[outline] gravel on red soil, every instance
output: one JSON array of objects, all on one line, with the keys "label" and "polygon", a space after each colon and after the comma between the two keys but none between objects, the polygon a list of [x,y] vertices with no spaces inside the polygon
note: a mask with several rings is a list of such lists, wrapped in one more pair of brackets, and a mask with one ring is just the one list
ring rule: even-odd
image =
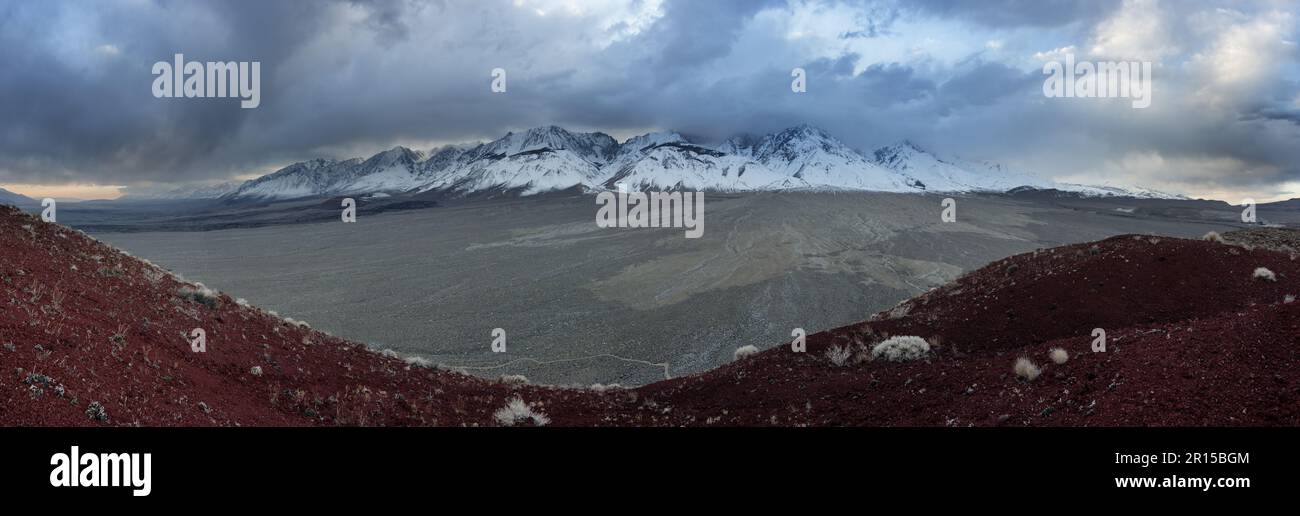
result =
[{"label": "gravel on red soil", "polygon": [[[165,426],[226,425],[408,425],[487,426],[503,424],[497,413],[518,397],[541,419],[518,418],[518,424],[546,423],[564,426],[824,426],[1235,425],[1294,426],[1300,423],[1300,304],[1285,300],[1299,293],[1300,267],[1289,254],[1204,241],[1132,235],[1018,255],[991,264],[864,322],[808,336],[807,352],[794,353],[786,343],[708,372],[634,388],[576,389],[491,380],[439,369],[337,338],[201,288],[72,230],[0,205],[0,426],[126,425]],[[908,363],[869,359],[871,346],[889,336],[916,335],[931,340],[928,357]],[[1042,373],[1031,381],[1017,377],[1012,364],[1022,356],[1036,363]],[[206,331],[206,352],[193,352],[188,336],[196,327]],[[833,346],[849,350],[851,357],[838,367],[825,355]],[[1106,331],[1106,352],[1092,352],[1093,328]],[[1047,354],[1059,346],[1070,358],[1058,365]],[[1274,280],[1254,277],[1259,266],[1272,271]]]}]

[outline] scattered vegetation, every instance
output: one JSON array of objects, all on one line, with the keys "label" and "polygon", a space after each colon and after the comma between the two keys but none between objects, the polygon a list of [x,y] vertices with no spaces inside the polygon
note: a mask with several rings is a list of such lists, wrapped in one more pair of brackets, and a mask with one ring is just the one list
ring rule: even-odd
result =
[{"label": "scattered vegetation", "polygon": [[106,410],[100,402],[96,401],[92,401],[86,410],[85,413],[90,419],[102,422],[107,422],[109,418]]},{"label": "scattered vegetation", "polygon": [[178,290],[177,295],[181,298],[201,304],[211,309],[217,309],[219,302],[219,295],[214,291],[208,288],[201,283],[197,283],[192,286],[187,285],[182,287]]},{"label": "scattered vegetation", "polygon": [[527,377],[523,375],[515,374],[512,375],[509,374],[500,376],[500,382],[507,384],[526,384],[530,382]]},{"label": "scattered vegetation", "polygon": [[1277,281],[1276,280],[1276,275],[1270,270],[1266,268],[1262,267],[1258,267],[1253,271],[1252,278],[1257,279],[1273,282]]},{"label": "scattered vegetation", "polygon": [[162,281],[167,274],[165,271],[156,267],[145,267],[142,272],[143,276],[150,284],[157,285]]},{"label": "scattered vegetation", "polygon": [[1022,379],[1029,381],[1035,380],[1041,373],[1041,371],[1039,367],[1026,357],[1021,357],[1016,360],[1014,367],[1015,374]]},{"label": "scattered vegetation", "polygon": [[22,382],[30,386],[49,387],[56,383],[53,378],[46,375],[40,374],[33,372],[29,372]]},{"label": "scattered vegetation", "polygon": [[753,345],[746,345],[736,349],[733,353],[733,360],[739,360],[750,357],[757,354],[759,351],[757,347]]},{"label": "scattered vegetation", "polygon": [[1069,360],[1069,355],[1067,351],[1061,348],[1053,348],[1049,353],[1050,358],[1055,364],[1060,365],[1065,363]]},{"label": "scattered vegetation", "polygon": [[110,336],[110,340],[115,346],[120,347],[125,346],[126,342],[126,337],[127,327],[124,325],[119,325],[115,333]]},{"label": "scattered vegetation", "polygon": [[530,422],[532,426],[544,426],[550,423],[550,419],[545,415],[538,411],[536,411],[519,397],[515,397],[508,402],[505,406],[495,412],[494,419],[503,426],[519,426]]},{"label": "scattered vegetation", "polygon": [[926,340],[916,336],[893,336],[874,346],[871,351],[871,360],[882,359],[896,362],[916,360],[924,358],[929,354],[931,347]]},{"label": "scattered vegetation", "polygon": [[847,346],[841,346],[836,344],[826,350],[825,355],[830,362],[837,367],[841,367],[846,365],[853,354],[851,347]]},{"label": "scattered vegetation", "polygon": [[413,367],[419,367],[429,369],[435,368],[436,365],[430,360],[419,356],[410,356],[403,358],[404,362]]},{"label": "scattered vegetation", "polygon": [[1211,242],[1220,243],[1224,243],[1225,241],[1219,233],[1215,231],[1210,231],[1203,236],[1202,240]]}]

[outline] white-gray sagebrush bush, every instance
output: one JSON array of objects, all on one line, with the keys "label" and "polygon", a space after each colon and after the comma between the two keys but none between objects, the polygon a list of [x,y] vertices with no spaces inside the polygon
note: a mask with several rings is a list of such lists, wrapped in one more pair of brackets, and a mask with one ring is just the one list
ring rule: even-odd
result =
[{"label": "white-gray sagebrush bush", "polygon": [[166,277],[166,272],[155,267],[145,267],[142,271],[143,276],[150,284],[157,285]]},{"label": "white-gray sagebrush bush", "polygon": [[494,417],[497,422],[503,426],[516,426],[523,423],[531,421],[535,426],[546,426],[550,421],[548,417],[538,411],[534,411],[532,407],[525,402],[519,396],[509,400],[505,406],[495,412]]},{"label": "white-gray sagebrush bush", "polygon": [[1268,269],[1263,267],[1257,267],[1253,272],[1252,277],[1255,279],[1259,279],[1272,282],[1276,282],[1276,277],[1275,273]]},{"label": "white-gray sagebrush bush", "polygon": [[896,362],[915,360],[925,358],[929,353],[931,348],[929,343],[923,338],[915,336],[893,336],[873,346],[871,353],[871,360],[883,359]]},{"label": "white-gray sagebrush bush", "polygon": [[736,349],[733,353],[733,360],[739,360],[750,357],[757,354],[759,351],[757,347],[753,345],[746,345]]},{"label": "white-gray sagebrush bush", "polygon": [[413,356],[406,356],[403,360],[408,366],[428,369],[432,369],[436,366],[432,361],[426,358],[412,355]]},{"label": "white-gray sagebrush bush", "polygon": [[841,346],[836,344],[827,349],[825,353],[826,358],[836,367],[841,367],[847,364],[853,353],[851,347],[847,346]]},{"label": "white-gray sagebrush bush", "polygon": [[1014,367],[1014,371],[1017,376],[1027,381],[1033,381],[1042,373],[1039,367],[1026,357],[1021,357],[1016,360]]},{"label": "white-gray sagebrush bush", "polygon": [[1218,232],[1214,231],[1210,231],[1201,238],[1206,241],[1218,243],[1224,243],[1224,239],[1222,237]]},{"label": "white-gray sagebrush bush", "polygon": [[1069,355],[1067,351],[1063,349],[1058,347],[1050,350],[1049,355],[1051,359],[1055,364],[1060,365],[1065,363],[1069,360]]},{"label": "white-gray sagebrush bush", "polygon": [[184,299],[199,303],[214,309],[218,306],[219,300],[219,294],[201,283],[196,283],[193,285],[187,285],[183,286],[177,291],[177,295]]}]

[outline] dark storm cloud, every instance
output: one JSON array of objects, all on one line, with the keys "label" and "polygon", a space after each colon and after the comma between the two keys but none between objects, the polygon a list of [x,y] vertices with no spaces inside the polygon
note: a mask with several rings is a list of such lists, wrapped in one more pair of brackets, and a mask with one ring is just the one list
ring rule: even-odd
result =
[{"label": "dark storm cloud", "polygon": [[[937,150],[1020,161],[1053,175],[1100,169],[1155,152],[1172,175],[1186,159],[1226,166],[1210,180],[1221,185],[1258,186],[1298,179],[1300,158],[1294,10],[1277,11],[1274,3],[1235,4],[1241,11],[1225,11],[1208,2],[1098,1],[848,1],[636,0],[574,3],[549,0],[340,0],[324,2],[25,2],[0,5],[0,156],[0,182],[124,184],[222,179],[312,157],[351,157],[400,143],[418,146],[494,138],[508,131],[546,124],[627,134],[640,130],[671,129],[713,140],[807,123],[821,126],[860,150],[908,137]],[[1032,55],[1072,44],[1081,50],[1101,39],[1109,21],[1140,18],[1142,8],[1157,11],[1159,18],[1120,38],[1105,39],[1109,50],[1136,38],[1135,49],[1170,48],[1159,67],[1160,86],[1152,110],[1119,109],[1122,103],[1047,101],[1041,95],[1041,61]],[[261,107],[241,110],[232,99],[153,99],[151,64],[179,52],[194,60],[261,61]],[[1269,48],[1281,49],[1245,80],[1218,84],[1223,75],[1192,66],[1204,54],[1254,56]],[[1272,27],[1280,36],[1215,39],[1229,30],[1214,24],[1238,24],[1248,36]],[[792,94],[790,72],[797,66],[808,72],[808,93]],[[489,91],[492,68],[508,71],[508,94]],[[1227,48],[1244,40],[1263,47]],[[1213,171],[1187,174],[1204,181]]]},{"label": "dark storm cloud", "polygon": [[365,25],[373,31],[380,42],[387,45],[402,41],[409,37],[410,28],[407,23],[407,8],[414,6],[403,0],[350,0],[351,4],[361,7],[368,11],[365,17]]},{"label": "dark storm cloud", "polygon": [[[151,64],[183,52],[188,59],[251,60],[273,63],[288,56],[324,21],[320,13],[299,2],[227,2],[219,6],[188,2],[112,6],[98,2],[69,3],[49,2],[10,3],[0,11],[0,45],[13,50],[0,53],[0,97],[0,112],[4,113],[0,134],[0,177],[29,182],[85,181],[111,184],[146,179],[166,179],[213,172],[192,170],[190,166],[237,137],[241,128],[257,115],[257,111],[232,109],[230,99],[176,101],[151,97]],[[272,77],[263,77],[262,96],[276,95],[277,83]]]},{"label": "dark storm cloud", "polygon": [[1040,91],[1043,78],[1042,73],[1023,71],[1001,63],[980,61],[974,63],[972,67],[946,81],[939,87],[938,92],[945,113],[967,106],[985,106],[990,105],[1009,95],[1022,94],[1028,91]]},{"label": "dark storm cloud", "polygon": [[874,107],[887,107],[892,105],[920,100],[932,96],[935,90],[933,82],[927,79],[918,77],[913,68],[897,63],[872,64],[865,71],[854,78],[861,93],[860,97],[866,105]]},{"label": "dark storm cloud", "polygon": [[986,25],[998,27],[1018,27],[1025,26],[1054,27],[1076,22],[1092,22],[1115,10],[1121,0],[910,0],[900,3],[902,8],[938,14],[943,16],[973,21]]},{"label": "dark storm cloud", "polygon": [[711,1],[680,1],[666,4],[664,17],[653,28],[647,39],[666,42],[657,58],[665,68],[698,65],[727,55],[741,27],[748,18],[764,7],[778,3],[771,0],[762,1],[748,0],[715,0]]},{"label": "dark storm cloud", "polygon": [[1243,120],[1276,120],[1289,122],[1295,124],[1300,125],[1300,110],[1290,110],[1271,107],[1265,107],[1243,114]]}]

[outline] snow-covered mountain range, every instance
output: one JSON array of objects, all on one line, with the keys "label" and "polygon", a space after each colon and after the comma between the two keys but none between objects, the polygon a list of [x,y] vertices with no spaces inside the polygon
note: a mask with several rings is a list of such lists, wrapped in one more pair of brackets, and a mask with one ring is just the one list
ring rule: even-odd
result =
[{"label": "snow-covered mountain range", "polygon": [[365,159],[334,160],[318,159],[297,163],[245,183],[221,197],[230,200],[279,200],[320,196],[414,193],[437,191],[450,193],[507,192],[526,195],[566,189],[607,190],[624,183],[631,190],[673,189],[727,191],[810,189],[903,192],[1003,192],[1017,187],[1050,188],[1095,196],[1174,197],[1148,190],[1061,184],[993,163],[938,156],[906,141],[878,149],[868,156],[854,150],[819,128],[801,125],[763,136],[739,136],[716,145],[698,144],[674,132],[649,133],[620,142],[603,133],[575,133],[556,126],[539,127],[481,144],[447,146],[425,153],[398,146]]}]

